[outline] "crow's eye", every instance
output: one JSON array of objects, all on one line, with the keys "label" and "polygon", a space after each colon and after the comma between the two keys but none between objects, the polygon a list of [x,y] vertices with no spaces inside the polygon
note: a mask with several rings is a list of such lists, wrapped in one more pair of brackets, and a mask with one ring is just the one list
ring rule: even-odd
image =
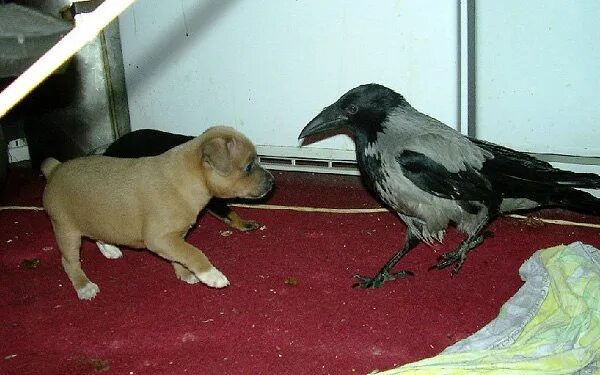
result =
[{"label": "crow's eye", "polygon": [[254,165],[254,161],[251,162],[247,165],[246,166],[244,169],[244,171],[248,174],[250,174],[252,170]]},{"label": "crow's eye", "polygon": [[354,104],[349,104],[345,109],[346,113],[347,113],[351,115],[356,114],[358,110],[358,106]]}]

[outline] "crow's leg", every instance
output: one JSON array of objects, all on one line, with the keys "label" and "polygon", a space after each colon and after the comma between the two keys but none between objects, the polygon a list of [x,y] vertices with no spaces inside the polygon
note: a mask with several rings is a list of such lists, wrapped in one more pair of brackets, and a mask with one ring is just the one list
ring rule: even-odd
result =
[{"label": "crow's leg", "polygon": [[473,233],[469,235],[467,239],[463,241],[455,251],[448,252],[442,255],[438,263],[430,268],[431,269],[435,268],[442,269],[452,264],[454,264],[452,275],[457,274],[460,270],[467,257],[468,253],[484,241],[486,237],[490,235],[485,229],[489,223],[489,219],[487,218],[478,225]]},{"label": "crow's leg", "polygon": [[410,228],[407,228],[407,233],[403,247],[395,253],[393,257],[386,263],[374,277],[368,277],[360,275],[354,275],[353,277],[359,280],[353,287],[366,288],[379,288],[387,281],[400,279],[413,274],[411,271],[399,271],[394,273],[390,273],[391,270],[398,262],[405,255],[420,242],[420,239],[414,234]]}]

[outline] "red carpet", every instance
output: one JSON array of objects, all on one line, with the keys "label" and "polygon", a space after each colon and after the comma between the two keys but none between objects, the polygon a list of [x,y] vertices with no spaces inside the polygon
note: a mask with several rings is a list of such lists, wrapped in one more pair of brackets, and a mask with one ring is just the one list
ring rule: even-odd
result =
[{"label": "red carpet", "polygon": [[[352,289],[352,273],[374,274],[402,243],[405,226],[390,213],[346,215],[239,209],[242,216],[259,220],[267,228],[250,233],[228,232],[226,225],[205,214],[187,240],[202,249],[231,282],[229,287],[216,291],[200,284],[189,285],[177,280],[169,263],[145,251],[125,250],[123,259],[106,260],[89,240],[82,251],[84,269],[101,290],[93,301],[79,301],[60,264],[60,258],[46,213],[37,211],[0,211],[0,374],[93,374],[102,372],[120,374],[265,374],[271,372],[295,374],[364,374],[376,369],[381,370],[437,354],[447,346],[471,334],[495,317],[500,307],[521,285],[517,268],[537,249],[580,240],[600,248],[600,229],[525,222],[507,218],[499,219],[490,227],[496,234],[471,254],[459,275],[451,279],[449,270],[427,271],[439,254],[455,247],[461,238],[451,229],[444,244],[432,248],[420,245],[399,264],[399,268],[416,272],[413,278],[389,283],[377,290]],[[268,203],[328,207],[374,207],[378,205],[354,177],[275,172],[278,188]],[[43,179],[14,169],[1,204],[40,205]],[[558,211],[545,211],[543,216],[593,222],[599,219]],[[39,267],[29,268],[22,264],[23,260],[40,259]]]}]

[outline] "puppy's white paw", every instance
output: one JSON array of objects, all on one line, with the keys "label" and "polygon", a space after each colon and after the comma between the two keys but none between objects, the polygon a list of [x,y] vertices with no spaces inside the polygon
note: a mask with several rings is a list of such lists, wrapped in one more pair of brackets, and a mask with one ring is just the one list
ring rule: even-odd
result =
[{"label": "puppy's white paw", "polygon": [[199,282],[200,280],[195,274],[191,273],[188,274],[183,276],[179,276],[178,278],[183,281],[189,284],[195,284]]},{"label": "puppy's white paw", "polygon": [[116,259],[122,257],[122,253],[119,248],[113,245],[104,243],[97,240],[96,244],[101,253],[107,258],[110,259]]},{"label": "puppy's white paw", "polygon": [[89,300],[94,298],[99,291],[99,287],[94,283],[92,282],[88,282],[85,286],[79,289],[77,289],[77,294],[79,299],[84,300]]},{"label": "puppy's white paw", "polygon": [[208,286],[216,288],[222,288],[230,284],[224,274],[214,267],[213,267],[208,271],[197,274],[198,279]]}]

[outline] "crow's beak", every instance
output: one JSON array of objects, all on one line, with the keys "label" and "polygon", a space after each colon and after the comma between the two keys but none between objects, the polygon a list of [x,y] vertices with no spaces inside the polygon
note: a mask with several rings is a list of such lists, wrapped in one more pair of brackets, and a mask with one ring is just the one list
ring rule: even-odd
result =
[{"label": "crow's beak", "polygon": [[327,107],[312,120],[308,123],[299,135],[298,139],[302,139],[311,136],[316,135],[331,130],[344,128],[348,119],[344,114],[340,113],[338,109],[333,105]]}]

